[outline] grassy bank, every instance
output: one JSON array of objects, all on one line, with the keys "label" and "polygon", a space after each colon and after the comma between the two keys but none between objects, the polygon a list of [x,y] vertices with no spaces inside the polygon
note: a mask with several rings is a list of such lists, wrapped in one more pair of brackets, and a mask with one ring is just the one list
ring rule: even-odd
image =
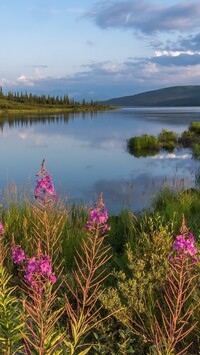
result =
[{"label": "grassy bank", "polygon": [[106,107],[98,107],[78,108],[74,107],[68,108],[42,108],[44,107],[31,108],[25,109],[27,108],[13,109],[8,109],[4,110],[0,109],[0,121],[2,116],[6,114],[14,114],[12,115],[21,114],[61,114],[85,112],[95,112],[103,110],[110,110],[114,108],[104,106]]},{"label": "grassy bank", "polygon": [[16,191],[3,197],[0,212],[0,250],[0,322],[1,354],[72,354],[76,355],[133,354],[197,354],[199,349],[200,299],[198,250],[200,241],[199,191],[193,189],[176,192],[166,189],[158,193],[153,203],[153,208],[136,216],[132,210],[124,210],[118,216],[108,215],[101,196],[94,207],[76,205],[68,206],[57,200],[51,176],[46,170],[43,163],[37,179],[35,192],[28,198],[17,198]]}]

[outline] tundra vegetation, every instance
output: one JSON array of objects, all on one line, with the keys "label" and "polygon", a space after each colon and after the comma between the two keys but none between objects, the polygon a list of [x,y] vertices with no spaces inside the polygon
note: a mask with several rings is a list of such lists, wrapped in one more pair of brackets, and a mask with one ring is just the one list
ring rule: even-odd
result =
[{"label": "tundra vegetation", "polygon": [[52,178],[43,161],[37,176],[33,202],[27,197],[17,203],[16,188],[12,197],[8,193],[2,198],[0,232],[0,351],[1,355],[34,354],[42,355],[59,354],[81,355],[128,354],[156,354],[160,355],[187,354],[197,354],[199,350],[200,302],[199,263],[198,257],[200,224],[199,215],[200,205],[198,192],[181,191],[177,193],[167,190],[160,192],[153,204],[153,208],[144,212],[137,216],[131,210],[124,210],[118,216],[108,215],[101,193],[95,207],[83,206],[66,206],[56,194]]},{"label": "tundra vegetation", "polygon": [[157,137],[152,135],[145,134],[141,136],[130,137],[127,142],[127,148],[128,152],[136,157],[144,156],[145,157],[158,154],[158,152],[162,150],[170,152],[173,152],[175,148],[191,148],[193,155],[194,159],[199,159],[200,155],[200,122],[192,122],[189,127],[188,130],[179,135],[172,131],[168,131],[167,129],[163,129],[158,135]]}]

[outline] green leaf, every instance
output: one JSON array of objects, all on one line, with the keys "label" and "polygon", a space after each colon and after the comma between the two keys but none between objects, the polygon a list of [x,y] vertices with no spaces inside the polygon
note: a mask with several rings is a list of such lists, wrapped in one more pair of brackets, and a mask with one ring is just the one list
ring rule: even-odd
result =
[{"label": "green leaf", "polygon": [[87,348],[79,353],[78,355],[85,355],[90,351],[91,347],[91,346]]}]

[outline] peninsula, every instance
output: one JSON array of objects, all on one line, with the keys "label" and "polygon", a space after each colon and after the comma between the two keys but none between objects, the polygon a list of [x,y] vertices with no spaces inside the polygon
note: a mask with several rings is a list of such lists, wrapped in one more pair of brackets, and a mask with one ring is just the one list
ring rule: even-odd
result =
[{"label": "peninsula", "polygon": [[17,93],[9,92],[4,94],[0,86],[0,114],[16,114],[21,113],[35,114],[50,113],[70,113],[91,111],[95,111],[108,110],[113,108],[108,105],[102,103],[98,103],[92,100],[88,102],[84,99],[80,103],[71,98],[67,95],[61,96],[41,95],[41,96],[30,93],[23,93],[15,92]]}]

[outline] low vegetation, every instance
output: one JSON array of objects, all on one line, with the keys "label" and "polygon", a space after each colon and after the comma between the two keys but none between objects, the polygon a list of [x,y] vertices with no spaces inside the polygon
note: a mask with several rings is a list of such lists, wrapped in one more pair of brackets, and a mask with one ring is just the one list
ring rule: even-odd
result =
[{"label": "low vegetation", "polygon": [[144,134],[146,135],[131,137],[133,138],[128,139],[127,144],[127,148],[128,152],[136,157],[156,155],[155,154],[162,150],[170,152],[173,152],[175,148],[180,148],[182,147],[187,148],[191,148],[195,159],[199,159],[200,155],[200,122],[192,122],[190,125],[188,130],[179,135],[172,131],[168,131],[167,129],[163,129],[157,137],[150,135]]},{"label": "low vegetation", "polygon": [[51,175],[47,172],[44,160],[36,177],[35,200],[25,199],[20,203],[16,203],[14,199],[3,199],[0,211],[0,351],[2,355],[15,354],[28,354],[113,355],[137,354],[148,355],[198,354],[199,349],[200,303],[199,263],[198,259],[200,223],[199,214],[199,192],[198,188],[176,193],[166,189],[159,193],[153,203],[152,209],[148,210],[137,216],[130,210],[122,211],[119,216],[108,216],[101,193],[95,206],[91,209],[87,206],[66,206],[57,198]]}]

